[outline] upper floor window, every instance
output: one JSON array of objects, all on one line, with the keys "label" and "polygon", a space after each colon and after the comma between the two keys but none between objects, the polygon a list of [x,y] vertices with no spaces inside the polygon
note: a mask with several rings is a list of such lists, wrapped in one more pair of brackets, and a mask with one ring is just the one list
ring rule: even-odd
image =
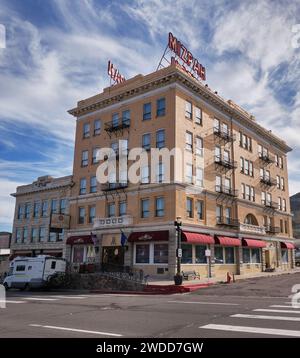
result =
[{"label": "upper floor window", "polygon": [[149,133],[145,133],[147,134],[143,134],[142,139],[142,148],[146,150],[150,150],[151,148],[151,134]]},{"label": "upper floor window", "polygon": [[204,202],[202,200],[198,200],[197,203],[197,216],[199,220],[203,220],[204,218]]},{"label": "upper floor window", "polygon": [[56,199],[52,199],[51,202],[51,213],[57,213],[57,205],[58,201]]},{"label": "upper floor window", "polygon": [[34,204],[33,217],[36,218],[39,216],[40,207],[40,203],[39,202],[35,202]]},{"label": "upper floor window", "polygon": [[282,211],[284,211],[285,213],[286,209],[286,199],[282,199]]},{"label": "upper floor window", "polygon": [[164,206],[165,204],[164,199],[163,197],[159,197],[155,199],[155,215],[158,217],[160,217],[164,216],[164,210],[165,210]]},{"label": "upper floor window", "polygon": [[185,104],[185,117],[189,119],[192,119],[192,103],[188,101],[186,101]]},{"label": "upper floor window", "polygon": [[165,147],[165,130],[163,129],[156,131],[156,148],[160,148],[158,149]]},{"label": "upper floor window", "polygon": [[22,241],[21,232],[21,228],[16,228],[16,240],[14,240],[18,243],[20,243]]},{"label": "upper floor window", "polygon": [[186,201],[186,206],[187,216],[190,218],[194,217],[193,216],[193,199],[191,198],[187,198]]},{"label": "upper floor window", "polygon": [[145,103],[143,106],[143,120],[150,120],[152,115],[152,107],[151,103]]},{"label": "upper floor window", "polygon": [[214,129],[216,130],[220,130],[220,120],[216,118],[214,118]]},{"label": "upper floor window", "polygon": [[158,183],[162,183],[164,180],[164,163],[160,162],[159,164],[158,162],[156,173],[156,182]]},{"label": "upper floor window", "polygon": [[97,181],[96,176],[92,176],[90,179],[90,193],[96,193],[97,191]]},{"label": "upper floor window", "polygon": [[122,216],[126,215],[127,213],[127,203],[126,201],[123,201],[119,202],[119,215]]},{"label": "upper floor window", "polygon": [[119,123],[119,114],[117,113],[113,113],[112,116],[112,126],[114,127],[118,127]]},{"label": "upper floor window", "polygon": [[203,187],[203,168],[197,167],[196,170],[196,185]]},{"label": "upper floor window", "polygon": [[23,242],[26,243],[28,242],[28,229],[29,228],[25,227],[23,229]]},{"label": "upper floor window", "polygon": [[83,152],[82,150],[81,166],[83,167],[88,166],[88,150],[84,150]]},{"label": "upper floor window", "polygon": [[90,137],[90,124],[88,123],[84,123],[83,128],[83,138],[87,138]]},{"label": "upper floor window", "polygon": [[108,210],[108,217],[112,217],[116,216],[115,208],[115,204],[113,201],[112,203],[108,203],[107,212]]},{"label": "upper floor window", "polygon": [[43,201],[42,204],[42,215],[43,217],[47,216],[48,206],[48,201]]},{"label": "upper floor window", "polygon": [[276,185],[277,189],[280,189],[281,185],[280,178],[281,177],[277,175],[276,178]]},{"label": "upper floor window", "polygon": [[240,148],[241,147],[247,150],[252,151],[252,138],[246,135],[241,132],[239,133],[240,141],[239,139],[240,144]]},{"label": "upper floor window", "polygon": [[38,228],[32,228],[31,233],[31,242],[36,242],[38,241],[39,233]]},{"label": "upper floor window", "polygon": [[193,165],[188,163],[186,163],[186,182],[190,184],[194,183],[193,182]]},{"label": "upper floor window", "polygon": [[278,168],[279,164],[279,157],[276,153],[275,155],[275,164]]},{"label": "upper floor window", "polygon": [[130,124],[130,110],[126,110],[122,112],[122,123],[128,125]]},{"label": "upper floor window", "polygon": [[285,190],[285,184],[284,179],[285,178],[281,177],[281,189],[284,190]]},{"label": "upper floor window", "polygon": [[80,189],[79,194],[81,195],[86,194],[86,180],[87,179],[84,178],[80,179]]},{"label": "upper floor window", "polygon": [[25,218],[29,218],[30,216],[31,205],[30,203],[26,203],[25,206]]},{"label": "upper floor window", "polygon": [[84,224],[85,220],[85,208],[83,207],[79,207],[78,210],[78,223],[80,224]]},{"label": "upper floor window", "polygon": [[282,210],[282,200],[279,196],[278,199],[278,210]]},{"label": "upper floor window", "polygon": [[101,121],[102,120],[98,119],[94,121],[94,133],[95,137],[96,135],[100,135],[101,131]]},{"label": "upper floor window", "polygon": [[164,116],[165,114],[165,98],[162,98],[157,100],[157,111],[156,115],[157,117],[160,116]]},{"label": "upper floor window", "polygon": [[283,158],[281,157],[279,157],[279,168],[283,169]]},{"label": "upper floor window", "polygon": [[141,168],[141,182],[142,184],[146,184],[150,182],[149,171],[149,166],[145,166]]},{"label": "upper floor window", "polygon": [[202,125],[202,109],[198,107],[195,107],[195,123],[201,125]]},{"label": "upper floor window", "polygon": [[99,161],[97,157],[99,150],[99,148],[94,148],[92,154],[92,164],[97,164]]},{"label": "upper floor window", "polygon": [[201,137],[197,136],[196,139],[196,155],[203,156],[203,139]]},{"label": "upper floor window", "polygon": [[20,204],[18,207],[18,210],[17,219],[22,219],[23,215],[23,205]]},{"label": "upper floor window", "polygon": [[90,206],[89,209],[89,223],[94,223],[94,220],[96,216],[96,207],[94,206]]},{"label": "upper floor window", "polygon": [[149,199],[142,199],[141,202],[141,216],[142,218],[146,218],[149,217],[149,209],[150,203]]},{"label": "upper floor window", "polygon": [[193,136],[191,132],[186,131],[186,142],[185,149],[191,151],[193,150]]},{"label": "upper floor window", "polygon": [[39,232],[39,241],[42,242],[46,241],[46,228],[44,227],[40,227]]},{"label": "upper floor window", "polygon": [[66,213],[66,209],[67,201],[66,199],[60,199],[60,214],[64,214]]}]

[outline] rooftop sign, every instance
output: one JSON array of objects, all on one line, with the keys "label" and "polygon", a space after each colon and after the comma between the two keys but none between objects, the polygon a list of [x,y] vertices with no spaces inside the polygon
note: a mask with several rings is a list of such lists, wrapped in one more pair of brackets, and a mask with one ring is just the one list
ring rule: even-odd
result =
[{"label": "rooftop sign", "polygon": [[113,64],[109,59],[108,64],[108,74],[114,82],[114,84],[118,84],[123,82],[125,81],[125,77],[120,74],[119,70],[115,67],[114,66]]}]

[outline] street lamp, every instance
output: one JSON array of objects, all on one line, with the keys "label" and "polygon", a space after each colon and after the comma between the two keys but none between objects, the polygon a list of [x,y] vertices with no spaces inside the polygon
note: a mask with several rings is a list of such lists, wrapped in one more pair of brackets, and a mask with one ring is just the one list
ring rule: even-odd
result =
[{"label": "street lamp", "polygon": [[174,224],[176,228],[177,244],[176,254],[177,260],[177,267],[176,274],[174,277],[175,286],[176,285],[181,285],[183,280],[182,274],[181,271],[181,259],[182,255],[181,242],[181,224],[182,226],[181,218],[179,215],[174,223]]}]

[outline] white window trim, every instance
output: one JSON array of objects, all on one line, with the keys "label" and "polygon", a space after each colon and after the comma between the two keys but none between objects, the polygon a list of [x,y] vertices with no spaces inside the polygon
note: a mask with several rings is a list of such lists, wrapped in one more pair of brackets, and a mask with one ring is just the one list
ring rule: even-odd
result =
[{"label": "white window trim", "polygon": [[[147,266],[152,265],[159,266],[168,267],[169,262],[167,263],[154,263],[154,245],[157,244],[167,244],[168,246],[168,251],[169,249],[169,242],[167,241],[153,241],[149,242],[145,241],[140,241],[142,242],[134,242],[133,259],[133,265],[140,266]],[[136,246],[140,244],[141,245],[149,244],[148,245],[150,246],[149,251],[149,262],[147,263],[137,263],[136,260]],[[169,260],[169,254],[168,256],[168,262]]]}]

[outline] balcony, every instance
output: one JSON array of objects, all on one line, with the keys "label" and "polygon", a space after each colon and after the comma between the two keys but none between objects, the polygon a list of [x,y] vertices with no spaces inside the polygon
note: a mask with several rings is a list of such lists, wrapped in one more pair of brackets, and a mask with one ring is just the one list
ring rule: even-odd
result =
[{"label": "balcony", "polygon": [[278,183],[277,182],[276,180],[271,178],[267,176],[260,176],[260,182],[265,185],[270,186],[274,186]]},{"label": "balcony", "polygon": [[122,189],[124,189],[128,187],[128,182],[126,181],[127,182],[123,181],[125,182],[106,183],[101,185],[101,190],[105,192],[117,190]]},{"label": "balcony", "polygon": [[218,225],[222,225],[234,227],[238,227],[239,225],[239,220],[237,219],[233,219],[229,217],[216,217],[216,224]]},{"label": "balcony", "polygon": [[276,210],[278,207],[278,203],[271,201],[262,201],[262,206],[263,204],[266,208],[270,208]]},{"label": "balcony", "polygon": [[215,158],[215,163],[227,169],[233,169],[237,168],[237,163],[236,161],[232,161],[221,157],[222,156],[216,155]]},{"label": "balcony", "polygon": [[128,156],[129,150],[124,148],[125,149],[114,149],[112,148],[114,152],[114,156],[113,154],[109,156],[105,155],[104,158],[104,160],[110,160],[114,159],[119,160],[120,158],[121,157],[126,158]]},{"label": "balcony", "polygon": [[105,131],[109,133],[107,134],[110,134],[114,132],[123,131],[123,129],[128,129],[130,126],[130,119],[126,118],[123,118],[120,122],[118,121],[112,121],[105,123]]},{"label": "balcony", "polygon": [[130,215],[123,215],[125,216],[111,217],[99,218],[95,218],[94,221],[93,229],[99,229],[113,227],[119,227],[128,226],[132,225],[133,221],[133,217]]},{"label": "balcony", "polygon": [[231,134],[229,131],[225,131],[219,127],[214,127],[213,130],[214,134],[218,137],[226,142],[233,142],[235,139],[235,135]]},{"label": "balcony", "polygon": [[266,231],[264,226],[259,226],[251,224],[241,223],[240,224],[240,230],[241,232],[245,232],[255,234],[266,234]]},{"label": "balcony", "polygon": [[276,234],[280,232],[280,228],[279,227],[267,226],[265,228],[266,233],[272,234]]},{"label": "balcony", "polygon": [[215,188],[216,192],[221,194],[225,194],[229,196],[236,197],[238,196],[238,190],[235,190],[229,187],[222,185],[216,185]]},{"label": "balcony", "polygon": [[274,161],[270,156],[268,153],[260,152],[259,153],[259,159],[267,164],[271,163],[275,162]]}]

